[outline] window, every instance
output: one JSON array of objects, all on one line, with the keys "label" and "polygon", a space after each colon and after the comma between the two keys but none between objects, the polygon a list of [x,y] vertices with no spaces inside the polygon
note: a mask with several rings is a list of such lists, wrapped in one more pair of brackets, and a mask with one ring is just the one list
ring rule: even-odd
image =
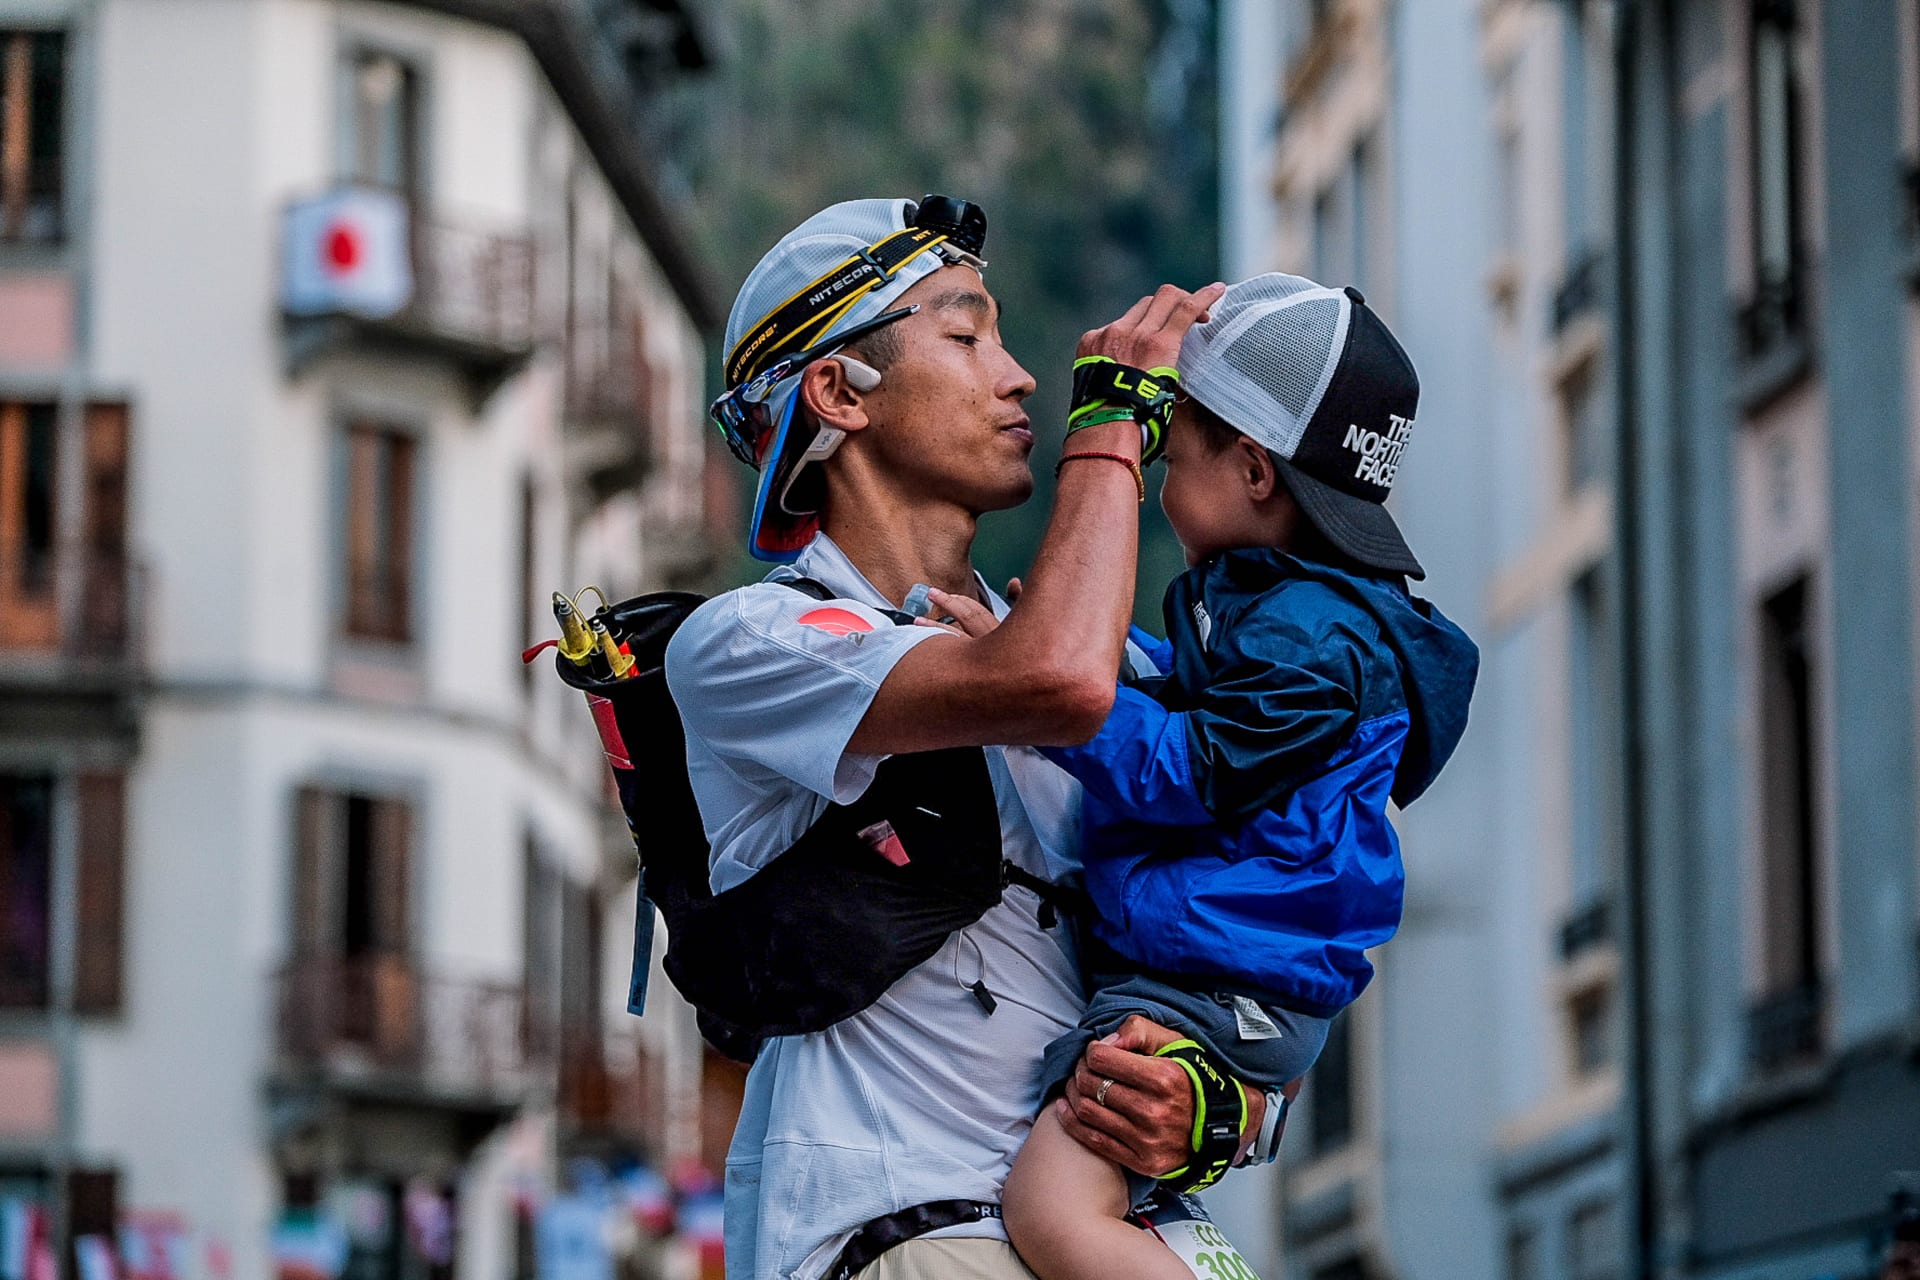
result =
[{"label": "window", "polygon": [[1764,600],[1759,614],[1759,724],[1760,757],[1762,998],[1754,1007],[1752,1028],[1754,1057],[1763,1067],[1819,1050],[1818,1006],[1821,902],[1817,840],[1817,759],[1814,715],[1816,684],[1808,617],[1809,582],[1803,576]]},{"label": "window", "polygon": [[1594,568],[1581,575],[1572,585],[1569,660],[1570,687],[1571,906],[1578,911],[1609,896],[1614,878],[1615,840],[1616,755],[1610,730],[1616,712],[1613,625],[1602,569]]},{"label": "window", "polygon": [[1371,210],[1369,185],[1373,175],[1371,140],[1362,139],[1354,146],[1343,169],[1321,191],[1313,202],[1313,269],[1316,280],[1327,285],[1361,284],[1367,265]]},{"label": "window", "polygon": [[47,402],[0,404],[0,644],[29,647],[50,647],[58,638],[54,575],[57,488],[56,484],[57,406]]},{"label": "window", "polygon": [[66,41],[60,32],[0,31],[0,242],[56,242],[62,235],[64,174],[63,109]]},{"label": "window", "polygon": [[346,138],[346,177],[353,182],[414,195],[420,190],[420,94],[418,74],[412,66],[391,54],[362,49],[352,54],[347,63],[348,111]]},{"label": "window", "polygon": [[1517,1227],[1509,1233],[1506,1244],[1506,1280],[1541,1280],[1542,1272],[1538,1232],[1529,1227]]},{"label": "window", "polygon": [[89,1015],[118,1013],[122,1000],[124,887],[125,777],[120,773],[88,772],[75,777],[78,873],[78,944],[75,966],[74,1008]]},{"label": "window", "polygon": [[560,875],[541,853],[536,839],[530,832],[523,841],[523,1021],[529,1045],[550,1049],[560,1010],[561,936]]},{"label": "window", "polygon": [[1351,172],[1341,172],[1319,193],[1313,203],[1313,255],[1315,280],[1337,286],[1351,282],[1352,266]]},{"label": "window", "polygon": [[1372,228],[1370,222],[1372,203],[1370,185],[1373,180],[1373,146],[1370,139],[1362,138],[1355,146],[1351,156],[1349,181],[1351,186],[1352,228],[1351,270],[1349,282],[1364,291],[1372,287],[1369,277]]},{"label": "window", "polygon": [[1566,0],[1562,13],[1562,150],[1565,211],[1564,241],[1570,261],[1599,240],[1604,209],[1594,179],[1595,148],[1592,137],[1593,108],[1589,70],[1589,46],[1586,36],[1587,0]]},{"label": "window", "polygon": [[1800,210],[1799,148],[1801,128],[1801,108],[1795,48],[1797,26],[1794,0],[1757,0],[1753,7],[1749,49],[1749,120],[1750,136],[1753,296],[1739,316],[1743,349],[1749,357],[1764,353],[1803,331],[1805,321],[1803,225]]},{"label": "window", "polygon": [[45,1008],[50,1004],[53,860],[58,813],[71,812],[76,823],[77,899],[73,1008],[84,1014],[116,1013],[121,1001],[123,890],[124,777],[116,772],[87,772],[66,781],[46,773],[0,773],[0,1007]]},{"label": "window", "polygon": [[43,1008],[48,1004],[51,927],[50,902],[53,827],[54,779],[47,774],[0,774],[0,1007]]},{"label": "window", "polygon": [[409,432],[360,422],[347,429],[347,479],[345,534],[347,564],[344,632],[353,637],[398,642],[411,641],[413,630],[412,578],[416,441]]},{"label": "window", "polygon": [[1622,1247],[1612,1201],[1593,1201],[1575,1209],[1569,1219],[1567,1242],[1569,1280],[1614,1280],[1619,1275]]},{"label": "window", "polygon": [[1614,1060],[1613,1033],[1613,1002],[1610,984],[1601,983],[1576,993],[1567,1001],[1573,1071],[1576,1077],[1588,1077],[1607,1069]]},{"label": "window", "polygon": [[349,960],[404,956],[410,952],[411,807],[404,799],[306,787],[300,792],[293,935],[298,953]]},{"label": "window", "polygon": [[1333,1019],[1323,1051],[1309,1074],[1308,1088],[1311,1092],[1309,1135],[1312,1154],[1318,1156],[1330,1153],[1351,1142],[1354,1125],[1353,1102],[1353,1061],[1350,1016],[1342,1015]]}]

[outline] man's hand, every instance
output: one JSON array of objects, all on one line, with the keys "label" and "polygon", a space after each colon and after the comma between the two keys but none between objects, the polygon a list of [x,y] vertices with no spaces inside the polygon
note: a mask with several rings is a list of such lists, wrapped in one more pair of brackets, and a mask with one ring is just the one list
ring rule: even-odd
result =
[{"label": "man's hand", "polygon": [[1225,284],[1217,282],[1192,293],[1170,284],[1163,285],[1153,294],[1143,298],[1113,323],[1083,334],[1077,348],[1076,356],[1100,355],[1143,370],[1176,364],[1183,338],[1193,323],[1206,321],[1209,307],[1225,292]]},{"label": "man's hand", "polygon": [[987,635],[997,628],[1000,624],[992,609],[969,596],[957,595],[936,589],[930,588],[927,594],[933,613],[951,618],[951,622],[928,618],[915,619],[915,625],[936,627],[977,638]]},{"label": "man's hand", "polygon": [[[1189,1163],[1192,1157],[1193,1087],[1185,1071],[1176,1062],[1151,1057],[1155,1051],[1181,1038],[1172,1030],[1136,1015],[1126,1019],[1114,1035],[1090,1045],[1067,1085],[1065,1097],[1055,1106],[1064,1129],[1087,1149],[1144,1175],[1158,1177]],[[1264,1112],[1265,1094],[1248,1089],[1247,1133],[1257,1134]],[[1103,1083],[1110,1079],[1103,1104],[1098,1099]]]}]

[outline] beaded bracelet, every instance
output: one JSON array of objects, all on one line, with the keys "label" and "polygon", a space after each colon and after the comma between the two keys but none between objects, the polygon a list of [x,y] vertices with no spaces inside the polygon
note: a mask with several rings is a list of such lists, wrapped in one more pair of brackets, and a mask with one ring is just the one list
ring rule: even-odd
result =
[{"label": "beaded bracelet", "polygon": [[1127,467],[1135,482],[1138,501],[1144,503],[1146,495],[1146,486],[1143,473],[1138,462],[1124,454],[1100,451],[1083,451],[1064,452],[1056,464],[1055,473],[1056,479],[1064,465],[1073,460],[1085,458],[1105,459],[1115,461]]}]

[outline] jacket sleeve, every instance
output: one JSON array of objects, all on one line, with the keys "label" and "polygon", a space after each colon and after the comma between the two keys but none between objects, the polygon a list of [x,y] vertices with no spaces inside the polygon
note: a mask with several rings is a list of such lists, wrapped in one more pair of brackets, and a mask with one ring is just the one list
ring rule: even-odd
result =
[{"label": "jacket sleeve", "polygon": [[1192,785],[1203,806],[1219,821],[1235,821],[1269,807],[1296,789],[1350,740],[1359,722],[1362,658],[1358,640],[1341,629],[1318,637],[1309,646],[1290,642],[1294,637],[1251,637],[1214,676],[1192,710],[1184,714]]},{"label": "jacket sleeve", "polygon": [[1076,778],[1090,793],[1122,819],[1162,826],[1208,825],[1213,818],[1201,803],[1188,762],[1188,730],[1183,713],[1173,713],[1139,688],[1120,686],[1113,707],[1097,736],[1082,746],[1042,749],[1044,754]]},{"label": "jacket sleeve", "polygon": [[1158,639],[1137,625],[1129,625],[1129,640],[1139,648],[1155,666],[1157,674],[1164,675],[1171,673],[1173,663],[1173,647],[1170,640]]}]

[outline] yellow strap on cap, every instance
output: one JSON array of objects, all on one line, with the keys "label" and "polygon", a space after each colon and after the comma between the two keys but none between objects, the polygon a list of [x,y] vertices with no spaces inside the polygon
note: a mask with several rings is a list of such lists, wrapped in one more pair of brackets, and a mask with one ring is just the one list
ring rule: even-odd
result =
[{"label": "yellow strap on cap", "polygon": [[847,259],[801,289],[773,309],[741,338],[726,359],[725,378],[728,388],[738,388],[785,353],[809,346],[874,288],[891,281],[898,271],[914,258],[949,239],[945,233],[928,228],[908,227],[887,237]]}]

